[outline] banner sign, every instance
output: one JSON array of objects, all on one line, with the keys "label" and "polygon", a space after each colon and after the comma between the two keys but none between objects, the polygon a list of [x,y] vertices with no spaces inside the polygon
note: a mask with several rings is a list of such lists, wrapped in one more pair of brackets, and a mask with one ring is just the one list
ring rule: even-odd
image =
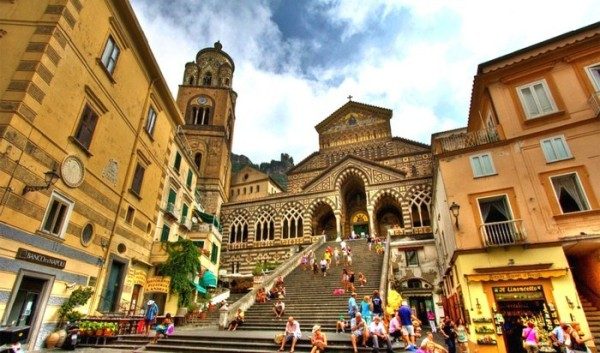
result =
[{"label": "banner sign", "polygon": [[149,277],[146,281],[145,291],[150,292],[169,293],[170,289],[170,281],[171,281],[170,277]]}]

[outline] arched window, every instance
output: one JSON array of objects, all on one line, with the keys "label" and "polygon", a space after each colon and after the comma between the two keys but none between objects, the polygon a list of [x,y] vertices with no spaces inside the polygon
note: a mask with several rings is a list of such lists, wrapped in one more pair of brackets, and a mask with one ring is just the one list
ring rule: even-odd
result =
[{"label": "arched window", "polygon": [[256,221],[256,241],[262,241],[273,240],[275,231],[274,226],[274,217],[272,212],[266,211],[260,214]]},{"label": "arched window", "polygon": [[194,157],[194,162],[197,169],[198,170],[200,170],[202,161],[202,153],[198,152],[197,152]]},{"label": "arched window", "polygon": [[203,78],[203,85],[211,85],[212,83],[212,76],[211,72],[207,72]]},{"label": "arched window", "polygon": [[248,239],[248,222],[244,219],[242,215],[238,215],[232,223],[230,229],[229,242],[232,243],[246,242]]},{"label": "arched window", "polygon": [[411,215],[412,223],[413,227],[422,227],[431,225],[430,214],[430,203],[431,197],[428,191],[421,190],[414,193],[411,202]]},{"label": "arched window", "polygon": [[209,125],[211,122],[211,115],[213,111],[212,101],[208,97],[204,96],[200,96],[190,100],[187,110],[186,117],[186,123],[192,125]]},{"label": "arched window", "polygon": [[194,84],[194,80],[195,78],[192,74],[189,78],[189,82],[188,83],[189,85],[193,85]]},{"label": "arched window", "polygon": [[282,239],[301,237],[303,236],[303,220],[300,212],[297,209],[293,208],[288,210],[283,218],[282,225],[283,230],[282,233]]}]

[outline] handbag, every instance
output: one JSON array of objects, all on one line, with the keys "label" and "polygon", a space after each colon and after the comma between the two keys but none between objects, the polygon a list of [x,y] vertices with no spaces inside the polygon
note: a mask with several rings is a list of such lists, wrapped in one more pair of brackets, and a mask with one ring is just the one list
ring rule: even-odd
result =
[{"label": "handbag", "polygon": [[283,333],[277,333],[276,335],[275,333],[274,342],[277,344],[281,344],[284,338],[285,338],[285,334]]}]

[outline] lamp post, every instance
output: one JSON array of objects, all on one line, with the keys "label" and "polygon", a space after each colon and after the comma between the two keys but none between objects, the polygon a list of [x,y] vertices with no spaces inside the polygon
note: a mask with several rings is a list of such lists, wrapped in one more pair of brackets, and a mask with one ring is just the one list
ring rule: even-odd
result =
[{"label": "lamp post", "polygon": [[59,176],[55,169],[53,167],[53,169],[44,173],[45,185],[26,185],[24,189],[23,190],[22,195],[29,193],[27,192],[31,192],[48,189],[51,185],[55,184],[59,177]]},{"label": "lamp post", "polygon": [[458,219],[460,207],[461,206],[454,202],[453,201],[449,208],[451,212],[455,219],[455,225],[457,229],[461,229],[459,227]]}]

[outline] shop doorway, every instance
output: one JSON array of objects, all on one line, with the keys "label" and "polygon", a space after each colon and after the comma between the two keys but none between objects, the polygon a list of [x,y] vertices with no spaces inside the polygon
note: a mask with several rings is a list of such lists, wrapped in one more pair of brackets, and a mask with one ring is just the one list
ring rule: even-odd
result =
[{"label": "shop doorway", "polygon": [[417,318],[426,326],[429,322],[427,318],[427,311],[433,309],[433,300],[429,297],[430,298],[424,297],[411,297],[407,300],[409,300],[409,306],[413,309],[415,309]]},{"label": "shop doorway", "polygon": [[125,263],[113,259],[110,264],[107,279],[101,300],[99,311],[102,312],[114,312],[118,310],[124,275]]},{"label": "shop doorway", "polygon": [[365,224],[354,224],[353,226],[353,230],[355,234],[359,237],[366,236],[368,233],[369,235],[369,224],[367,223]]},{"label": "shop doorway", "polygon": [[524,353],[522,334],[524,326],[529,320],[533,321],[540,332],[541,336],[551,331],[555,320],[557,325],[556,312],[550,312],[547,305],[541,285],[533,285],[529,286],[497,287],[493,288],[498,313],[504,322],[498,321],[499,316],[496,317],[496,331],[501,332],[508,352],[515,353]]},{"label": "shop doorway", "polygon": [[35,342],[50,293],[50,289],[53,283],[54,276],[27,271],[21,271],[18,276],[10,298],[7,304],[5,315],[2,324],[9,326],[27,326],[30,328],[22,338],[21,343]]}]

